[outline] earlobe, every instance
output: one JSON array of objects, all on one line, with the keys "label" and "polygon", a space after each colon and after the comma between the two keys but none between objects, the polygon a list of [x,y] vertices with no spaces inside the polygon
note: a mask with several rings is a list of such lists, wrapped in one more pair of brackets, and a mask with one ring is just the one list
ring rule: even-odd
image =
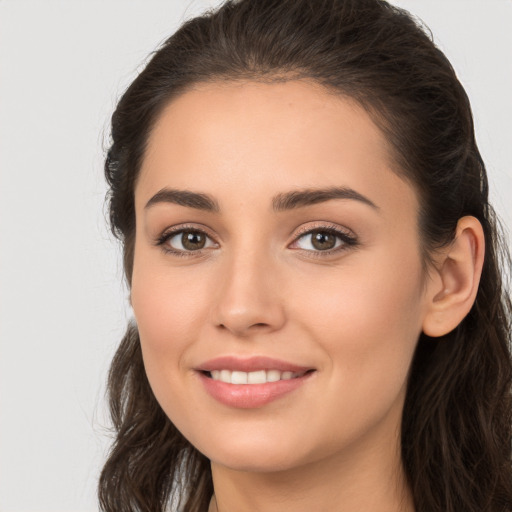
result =
[{"label": "earlobe", "polygon": [[478,289],[484,258],[485,246],[483,229],[477,218],[470,216],[459,219],[454,240],[448,248],[440,252],[436,265],[435,274],[427,285],[427,309],[423,323],[423,331],[427,336],[436,337],[444,335],[455,329],[469,312],[475,300]]}]

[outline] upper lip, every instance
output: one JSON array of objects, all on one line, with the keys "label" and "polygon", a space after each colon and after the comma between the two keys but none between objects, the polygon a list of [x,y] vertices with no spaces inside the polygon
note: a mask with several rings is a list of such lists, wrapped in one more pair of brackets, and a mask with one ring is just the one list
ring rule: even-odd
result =
[{"label": "upper lip", "polygon": [[199,371],[228,370],[249,372],[263,370],[269,370],[290,371],[296,373],[301,373],[314,368],[299,365],[284,361],[264,356],[256,356],[248,358],[242,358],[234,356],[222,356],[204,362],[196,368]]}]

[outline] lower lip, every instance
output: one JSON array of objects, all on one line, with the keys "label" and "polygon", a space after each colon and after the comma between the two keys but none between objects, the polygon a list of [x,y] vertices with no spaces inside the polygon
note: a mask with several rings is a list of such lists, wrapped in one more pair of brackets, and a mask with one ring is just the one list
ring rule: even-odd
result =
[{"label": "lower lip", "polygon": [[301,377],[260,384],[241,384],[239,385],[227,383],[213,379],[201,372],[197,372],[207,392],[216,400],[225,405],[232,407],[246,409],[261,407],[299,388],[310,379],[315,372],[309,372]]}]

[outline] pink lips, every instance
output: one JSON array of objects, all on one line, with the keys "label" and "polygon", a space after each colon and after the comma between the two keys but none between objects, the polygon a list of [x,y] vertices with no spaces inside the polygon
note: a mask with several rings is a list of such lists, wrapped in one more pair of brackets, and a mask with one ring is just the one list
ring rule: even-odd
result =
[{"label": "pink lips", "polygon": [[[242,359],[231,356],[225,356],[206,361],[196,368],[198,376],[207,392],[220,403],[232,407],[245,409],[261,407],[299,388],[314,376],[315,372],[306,372],[314,369],[263,356]],[[212,379],[206,372],[223,369],[228,370],[249,372],[261,370],[270,370],[289,371],[304,374],[295,378],[260,384],[232,384]]]}]

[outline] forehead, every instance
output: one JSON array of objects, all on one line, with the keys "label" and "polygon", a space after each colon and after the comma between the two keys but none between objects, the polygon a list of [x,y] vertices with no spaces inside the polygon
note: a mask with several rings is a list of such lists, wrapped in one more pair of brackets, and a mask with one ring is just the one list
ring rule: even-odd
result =
[{"label": "forehead", "polygon": [[136,189],[136,198],[147,197],[165,187],[199,189],[221,197],[231,192],[247,195],[258,195],[296,187],[309,188],[323,186],[347,186],[365,191],[365,195],[402,194],[410,188],[393,170],[394,164],[387,140],[364,109],[352,99],[332,93],[320,85],[310,81],[295,80],[275,83],[243,82],[201,83],[171,101],[162,112],[151,133]]}]

